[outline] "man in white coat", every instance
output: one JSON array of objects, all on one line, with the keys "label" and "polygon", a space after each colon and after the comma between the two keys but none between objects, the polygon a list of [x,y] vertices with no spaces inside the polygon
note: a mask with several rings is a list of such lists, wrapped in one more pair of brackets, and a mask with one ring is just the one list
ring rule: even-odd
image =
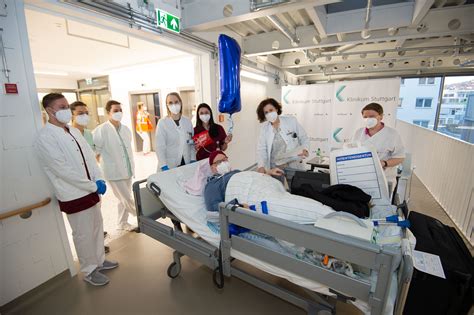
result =
[{"label": "man in white coat", "polygon": [[110,279],[100,271],[116,268],[119,263],[105,260],[103,228],[103,222],[100,207],[100,196],[106,192],[106,185],[96,164],[94,153],[78,129],[67,125],[72,117],[68,102],[62,94],[52,93],[45,96],[42,101],[43,106],[49,117],[48,121],[36,137],[35,146],[40,162],[54,189],[61,211],[65,212],[73,232],[73,239],[79,260],[81,271],[84,275],[84,280],[93,285],[99,286],[107,284]]},{"label": "man in white coat", "polygon": [[118,229],[131,231],[135,228],[127,222],[129,214],[136,215],[135,207],[131,192],[132,177],[134,173],[134,163],[131,145],[132,134],[128,127],[120,123],[123,115],[121,105],[118,101],[109,100],[106,105],[106,111],[110,120],[98,126],[93,132],[93,138],[96,148],[96,152],[100,158],[100,163],[104,176],[116,197],[119,201],[118,208]]}]

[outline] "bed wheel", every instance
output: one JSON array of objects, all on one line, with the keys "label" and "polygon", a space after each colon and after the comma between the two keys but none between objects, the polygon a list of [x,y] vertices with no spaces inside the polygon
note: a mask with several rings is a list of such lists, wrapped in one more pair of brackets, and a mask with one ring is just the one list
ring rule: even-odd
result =
[{"label": "bed wheel", "polygon": [[181,265],[175,262],[174,262],[170,264],[167,270],[167,275],[172,279],[176,278],[180,273],[181,269]]},{"label": "bed wheel", "polygon": [[223,274],[221,271],[220,267],[216,267],[213,272],[213,282],[215,286],[219,289],[222,289],[224,286],[224,279]]}]

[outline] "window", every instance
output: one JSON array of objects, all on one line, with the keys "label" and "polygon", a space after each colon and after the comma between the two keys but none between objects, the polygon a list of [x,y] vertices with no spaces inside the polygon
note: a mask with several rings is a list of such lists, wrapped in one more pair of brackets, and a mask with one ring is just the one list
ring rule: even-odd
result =
[{"label": "window", "polygon": [[435,84],[435,78],[433,77],[428,77],[430,78],[423,77],[425,78],[419,78],[419,83],[417,84],[422,85],[426,85],[424,84],[433,85]]},{"label": "window", "polygon": [[428,128],[429,122],[429,120],[413,120],[413,124],[423,127]]},{"label": "window", "polygon": [[420,108],[431,108],[432,102],[432,98],[417,98],[416,100],[415,107]]},{"label": "window", "polygon": [[446,121],[439,120],[437,131],[444,134],[472,143],[474,143],[474,93],[469,91],[474,91],[474,75],[469,76],[446,76],[443,88],[443,98],[440,110],[440,112],[449,112]]}]

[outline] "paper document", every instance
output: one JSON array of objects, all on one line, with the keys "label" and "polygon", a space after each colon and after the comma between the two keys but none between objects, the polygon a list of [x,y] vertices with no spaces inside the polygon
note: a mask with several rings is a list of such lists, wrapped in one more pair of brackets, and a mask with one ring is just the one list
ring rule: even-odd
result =
[{"label": "paper document", "polygon": [[302,160],[302,157],[298,156],[303,150],[304,149],[300,146],[290,151],[284,153],[280,155],[275,158],[275,163],[278,167],[279,166],[289,163]]},{"label": "paper document", "polygon": [[340,184],[347,184],[359,187],[365,192],[370,195],[375,199],[381,198],[380,183],[375,169],[373,156],[371,152],[363,152],[361,153],[353,154],[336,157],[336,164],[337,182]]},{"label": "paper document", "polygon": [[446,279],[442,265],[439,256],[424,252],[413,250],[413,260],[414,266],[417,270],[436,276],[441,278]]}]

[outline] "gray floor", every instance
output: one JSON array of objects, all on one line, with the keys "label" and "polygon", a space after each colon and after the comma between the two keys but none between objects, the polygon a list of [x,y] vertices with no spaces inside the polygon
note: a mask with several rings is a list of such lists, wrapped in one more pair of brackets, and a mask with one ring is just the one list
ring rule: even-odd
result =
[{"label": "gray floor", "polygon": [[[0,314],[155,314],[305,314],[301,310],[277,298],[263,292],[235,278],[227,280],[224,290],[216,290],[211,280],[211,271],[186,257],[182,257],[183,269],[179,277],[173,280],[167,277],[166,270],[172,259],[172,251],[164,245],[142,234],[129,233],[111,243],[111,252],[107,258],[119,261],[120,267],[107,273],[112,281],[105,287],[96,288],[86,284],[80,276],[70,278],[66,272],[15,301],[0,308]],[[414,178],[410,206],[410,210],[422,212],[435,217],[447,224],[454,225],[449,218],[418,179]],[[355,307],[337,303],[337,314],[360,314]],[[285,281],[269,276],[265,277],[296,290],[299,290]],[[258,272],[249,266],[247,270]]]}]

